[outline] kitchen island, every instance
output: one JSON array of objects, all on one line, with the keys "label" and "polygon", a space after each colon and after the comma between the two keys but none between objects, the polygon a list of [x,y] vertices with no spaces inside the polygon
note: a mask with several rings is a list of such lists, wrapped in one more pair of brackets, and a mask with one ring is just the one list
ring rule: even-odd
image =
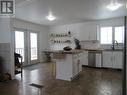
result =
[{"label": "kitchen island", "polygon": [[[55,75],[56,79],[58,79],[70,81],[77,77],[82,70],[82,65],[85,63],[87,63],[88,66],[88,55],[88,51],[98,52],[102,52],[104,50],[100,49],[87,49],[75,50],[75,49],[70,51],[56,50],[47,50],[43,52],[46,52],[51,53],[53,55],[52,58],[54,61],[55,59]],[[87,55],[87,57],[84,56]],[[86,58],[87,60],[85,60]]]},{"label": "kitchen island", "polygon": [[70,51],[54,51],[53,54],[53,59],[55,59],[56,63],[56,79],[58,79],[70,81],[77,77],[78,75],[82,70],[82,64],[80,62],[80,57],[81,55],[80,54],[84,51],[80,50],[72,50]]}]

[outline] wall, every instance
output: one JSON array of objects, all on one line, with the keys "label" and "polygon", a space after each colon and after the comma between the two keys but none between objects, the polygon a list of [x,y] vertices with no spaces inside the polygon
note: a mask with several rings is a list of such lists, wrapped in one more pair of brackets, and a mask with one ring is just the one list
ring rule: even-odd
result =
[{"label": "wall", "polygon": [[5,74],[7,72],[11,74],[13,79],[14,73],[13,68],[14,70],[14,66],[13,63],[14,65],[14,60],[11,59],[14,59],[12,50],[11,37],[11,31],[10,22],[10,18],[0,18],[0,55],[2,62],[4,69]]},{"label": "wall", "polygon": [[47,26],[43,26],[28,22],[16,19],[4,18],[0,18],[0,49],[1,53],[0,51],[0,56],[4,62],[5,65],[3,66],[5,67],[4,69],[5,71],[3,72],[7,72],[11,74],[13,79],[14,77],[14,34],[13,36],[14,32],[14,27],[19,28],[30,30],[37,32],[39,32],[39,42],[40,40],[39,49],[39,56],[40,60],[38,61],[42,62],[44,60],[42,56],[42,51],[47,48],[48,48],[48,28]]},{"label": "wall", "polygon": [[[115,26],[124,25],[124,19],[123,17],[119,17],[119,18],[108,19],[104,20],[91,21],[82,23],[71,24],[67,25],[54,26],[50,27],[50,32],[53,33],[62,33],[66,32],[70,30],[73,36],[74,37],[75,37],[82,41],[85,40],[99,40],[98,33],[99,35],[99,27],[104,26]],[[55,45],[50,45],[52,49],[54,46],[56,49],[56,46]],[[62,50],[63,46],[63,44],[61,47]],[[107,46],[106,46],[107,48],[109,47]]]},{"label": "wall", "polygon": [[2,71],[2,73],[7,73],[7,72],[11,74],[11,68],[10,70],[11,65],[10,61],[11,63],[11,58],[10,54],[11,56],[10,51],[10,43],[0,43],[0,64]]},{"label": "wall", "polygon": [[10,19],[8,18],[0,18],[0,43],[10,43]]},{"label": "wall", "polygon": [[48,48],[48,31],[49,33],[48,28],[49,30],[48,26],[44,26],[40,25],[25,21],[17,19],[12,19],[13,24],[12,22],[13,26],[12,24],[13,30],[14,32],[14,28],[25,29],[29,31],[34,31],[39,33],[39,56],[40,62],[43,62],[44,60],[42,54],[42,52],[43,50]]}]

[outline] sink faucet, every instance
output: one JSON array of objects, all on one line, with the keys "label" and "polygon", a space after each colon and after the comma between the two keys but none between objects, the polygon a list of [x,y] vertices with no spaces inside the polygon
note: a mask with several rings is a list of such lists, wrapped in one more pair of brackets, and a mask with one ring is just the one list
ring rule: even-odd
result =
[{"label": "sink faucet", "polygon": [[112,50],[115,50],[115,44],[118,45],[118,41],[114,40],[112,46]]}]

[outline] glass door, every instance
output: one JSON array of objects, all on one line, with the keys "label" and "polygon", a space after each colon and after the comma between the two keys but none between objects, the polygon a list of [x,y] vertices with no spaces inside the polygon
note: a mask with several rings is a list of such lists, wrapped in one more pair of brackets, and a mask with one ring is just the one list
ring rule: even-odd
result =
[{"label": "glass door", "polygon": [[23,63],[25,60],[25,47],[24,40],[25,36],[24,38],[24,32],[20,31],[15,31],[15,52],[19,54],[23,57]]},{"label": "glass door", "polygon": [[23,65],[27,65],[31,64],[39,62],[38,61],[38,33],[34,32],[30,32],[25,30],[22,30],[18,29],[20,30],[15,30],[15,52],[19,54],[23,57]]},{"label": "glass door", "polygon": [[30,59],[31,63],[36,62],[38,59],[38,37],[37,33],[33,32],[30,32]]}]

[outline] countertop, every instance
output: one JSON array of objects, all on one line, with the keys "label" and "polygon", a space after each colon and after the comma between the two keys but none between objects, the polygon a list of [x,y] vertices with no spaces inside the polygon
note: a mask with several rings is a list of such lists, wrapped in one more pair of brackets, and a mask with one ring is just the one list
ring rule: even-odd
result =
[{"label": "countertop", "polygon": [[91,51],[103,51],[105,49],[100,48],[92,49],[84,48],[86,49],[82,49],[80,50]]},{"label": "countertop", "polygon": [[113,52],[118,51],[123,51],[123,49],[116,49],[114,50],[110,49],[106,49],[103,51],[115,51]]},{"label": "countertop", "polygon": [[97,53],[101,53],[103,51],[124,51],[121,49],[116,49],[114,50],[110,49],[105,49],[99,48],[97,49],[74,49],[69,51],[59,50],[45,50],[42,52],[55,53],[62,53],[71,54],[80,53],[84,51],[93,52]]},{"label": "countertop", "polygon": [[67,54],[71,54],[80,53],[84,51],[82,50],[78,50],[74,49],[74,50],[67,51],[61,50],[46,50],[42,52],[56,53],[62,53],[65,54],[63,53]]}]

